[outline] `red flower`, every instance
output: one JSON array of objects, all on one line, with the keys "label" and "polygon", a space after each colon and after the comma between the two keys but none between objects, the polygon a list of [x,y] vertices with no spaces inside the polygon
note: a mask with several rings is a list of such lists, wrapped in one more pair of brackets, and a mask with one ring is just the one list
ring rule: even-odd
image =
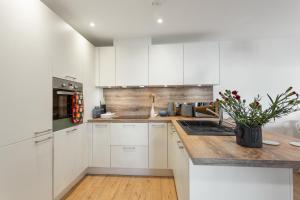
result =
[{"label": "red flower", "polygon": [[235,90],[231,92],[233,93],[232,94],[236,96],[238,93],[239,92]]},{"label": "red flower", "polygon": [[259,105],[261,104],[257,101],[255,102],[257,107],[261,106]]},{"label": "red flower", "polygon": [[235,95],[237,96],[233,97],[239,101],[241,98],[239,95]]}]

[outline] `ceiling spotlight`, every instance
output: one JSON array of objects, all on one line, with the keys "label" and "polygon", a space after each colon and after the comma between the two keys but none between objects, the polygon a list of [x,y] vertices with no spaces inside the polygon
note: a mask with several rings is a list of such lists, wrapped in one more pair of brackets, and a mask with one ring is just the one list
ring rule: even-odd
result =
[{"label": "ceiling spotlight", "polygon": [[163,23],[163,19],[162,18],[158,18],[160,19],[157,19],[157,23],[162,24]]},{"label": "ceiling spotlight", "polygon": [[95,23],[94,22],[90,22],[89,26],[90,24],[90,27],[95,27]]}]

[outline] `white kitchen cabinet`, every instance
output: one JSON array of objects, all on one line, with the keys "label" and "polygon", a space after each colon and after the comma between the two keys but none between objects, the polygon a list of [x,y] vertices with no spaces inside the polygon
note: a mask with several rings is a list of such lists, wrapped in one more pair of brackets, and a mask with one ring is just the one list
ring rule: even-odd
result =
[{"label": "white kitchen cabinet", "polygon": [[156,169],[166,169],[168,165],[168,136],[167,131],[168,133],[168,128],[166,123],[150,123],[149,126],[149,168]]},{"label": "white kitchen cabinet", "polygon": [[131,145],[148,146],[148,123],[112,123],[111,126],[111,145]]},{"label": "white kitchen cabinet", "polygon": [[32,200],[52,200],[52,134],[48,134],[43,136],[27,140],[11,145],[0,148],[0,199],[7,200],[29,199]]},{"label": "white kitchen cabinet", "polygon": [[97,47],[98,62],[99,80],[99,84],[98,86],[102,87],[106,87],[115,86],[116,84],[116,52],[115,47],[99,47],[98,49]]},{"label": "white kitchen cabinet", "polygon": [[76,179],[83,171],[88,162],[88,151],[83,149],[86,147],[87,149],[87,139],[83,141],[82,138],[88,135],[82,131],[84,125],[80,125],[73,127],[55,132],[54,135],[54,197],[56,197]]},{"label": "white kitchen cabinet", "polygon": [[173,123],[168,123],[168,168],[170,169],[174,169],[175,155],[173,152],[175,152],[175,148],[177,148],[176,139],[176,133],[177,135],[175,128],[172,124]]},{"label": "white kitchen cabinet", "polygon": [[52,40],[50,35],[53,25],[51,21],[52,13],[44,4],[39,1],[33,0],[24,1],[14,0],[2,0],[0,3],[0,24],[6,28],[0,31],[1,44],[0,47],[0,72],[1,76],[0,80],[1,96],[0,100],[1,112],[6,114],[0,114],[1,128],[1,134],[0,147],[6,145],[15,143],[35,136],[35,132],[39,132],[46,131],[45,133],[52,132],[47,130],[52,129],[52,94],[51,53],[52,55],[51,46]]},{"label": "white kitchen cabinet", "polygon": [[219,42],[199,42],[197,43],[185,43],[184,46],[184,84],[187,85],[212,84],[219,84],[219,76],[220,72],[219,65]]},{"label": "white kitchen cabinet", "polygon": [[116,46],[116,86],[143,86],[148,85],[148,45],[144,44],[127,44],[125,45],[120,45]]},{"label": "white kitchen cabinet", "polygon": [[92,167],[110,167],[110,123],[94,123],[93,126],[92,141],[93,139],[92,146]]},{"label": "white kitchen cabinet", "polygon": [[154,45],[150,46],[149,51],[149,85],[183,85],[183,44],[168,44],[166,45]]},{"label": "white kitchen cabinet", "polygon": [[148,168],[148,146],[111,146],[111,167],[114,168],[136,168],[143,169]]},{"label": "white kitchen cabinet", "polygon": [[53,53],[52,61],[53,67],[53,76],[56,77],[70,80],[80,82],[82,82],[83,78],[82,76],[83,72],[83,59],[82,55],[84,50],[85,49],[81,47],[84,45],[85,39],[70,26],[63,21],[57,16],[57,20],[55,24],[55,31],[53,34],[53,47],[55,50]]},{"label": "white kitchen cabinet", "polygon": [[177,194],[179,200],[189,200],[189,188],[190,184],[189,173],[189,157],[173,125],[168,125],[171,129],[171,131],[169,131],[169,149],[170,149],[168,157],[170,158],[169,163],[169,168],[172,168],[173,170],[175,182]]}]

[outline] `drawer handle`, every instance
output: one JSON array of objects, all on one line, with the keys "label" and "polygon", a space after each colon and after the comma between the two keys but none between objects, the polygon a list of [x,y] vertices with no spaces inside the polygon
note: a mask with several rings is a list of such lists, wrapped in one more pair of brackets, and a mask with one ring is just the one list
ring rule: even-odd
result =
[{"label": "drawer handle", "polygon": [[152,124],[151,127],[156,128],[162,128],[166,126],[164,125],[156,125]]},{"label": "drawer handle", "polygon": [[131,124],[126,124],[122,126],[125,128],[128,127],[135,127],[135,125]]},{"label": "drawer handle", "polygon": [[76,133],[77,129],[78,128],[74,128],[74,129],[66,131],[67,134]]},{"label": "drawer handle", "polygon": [[183,146],[181,141],[179,140],[178,139],[177,144],[179,148],[180,149],[184,149],[184,146]]},{"label": "drawer handle", "polygon": [[51,129],[48,129],[46,130],[33,133],[36,135],[44,134],[49,132],[53,130]]},{"label": "drawer handle", "polygon": [[108,125],[95,125],[96,128],[107,128]]},{"label": "drawer handle", "polygon": [[35,141],[35,144],[38,144],[48,141],[54,137],[51,136],[49,137],[48,137],[42,140]]},{"label": "drawer handle", "polygon": [[123,147],[123,151],[127,152],[131,152],[135,151],[136,148],[134,147]]}]

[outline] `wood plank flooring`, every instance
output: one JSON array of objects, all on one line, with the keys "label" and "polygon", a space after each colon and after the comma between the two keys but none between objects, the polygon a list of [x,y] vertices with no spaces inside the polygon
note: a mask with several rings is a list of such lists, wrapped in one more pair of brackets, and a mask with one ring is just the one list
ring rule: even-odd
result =
[{"label": "wood plank flooring", "polygon": [[295,171],[294,174],[294,200],[300,200],[300,173],[299,173]]},{"label": "wood plank flooring", "polygon": [[177,198],[175,186],[174,179],[170,177],[148,177],[126,176],[86,176],[77,186],[73,188],[71,192],[63,199],[68,200],[177,200]]}]

